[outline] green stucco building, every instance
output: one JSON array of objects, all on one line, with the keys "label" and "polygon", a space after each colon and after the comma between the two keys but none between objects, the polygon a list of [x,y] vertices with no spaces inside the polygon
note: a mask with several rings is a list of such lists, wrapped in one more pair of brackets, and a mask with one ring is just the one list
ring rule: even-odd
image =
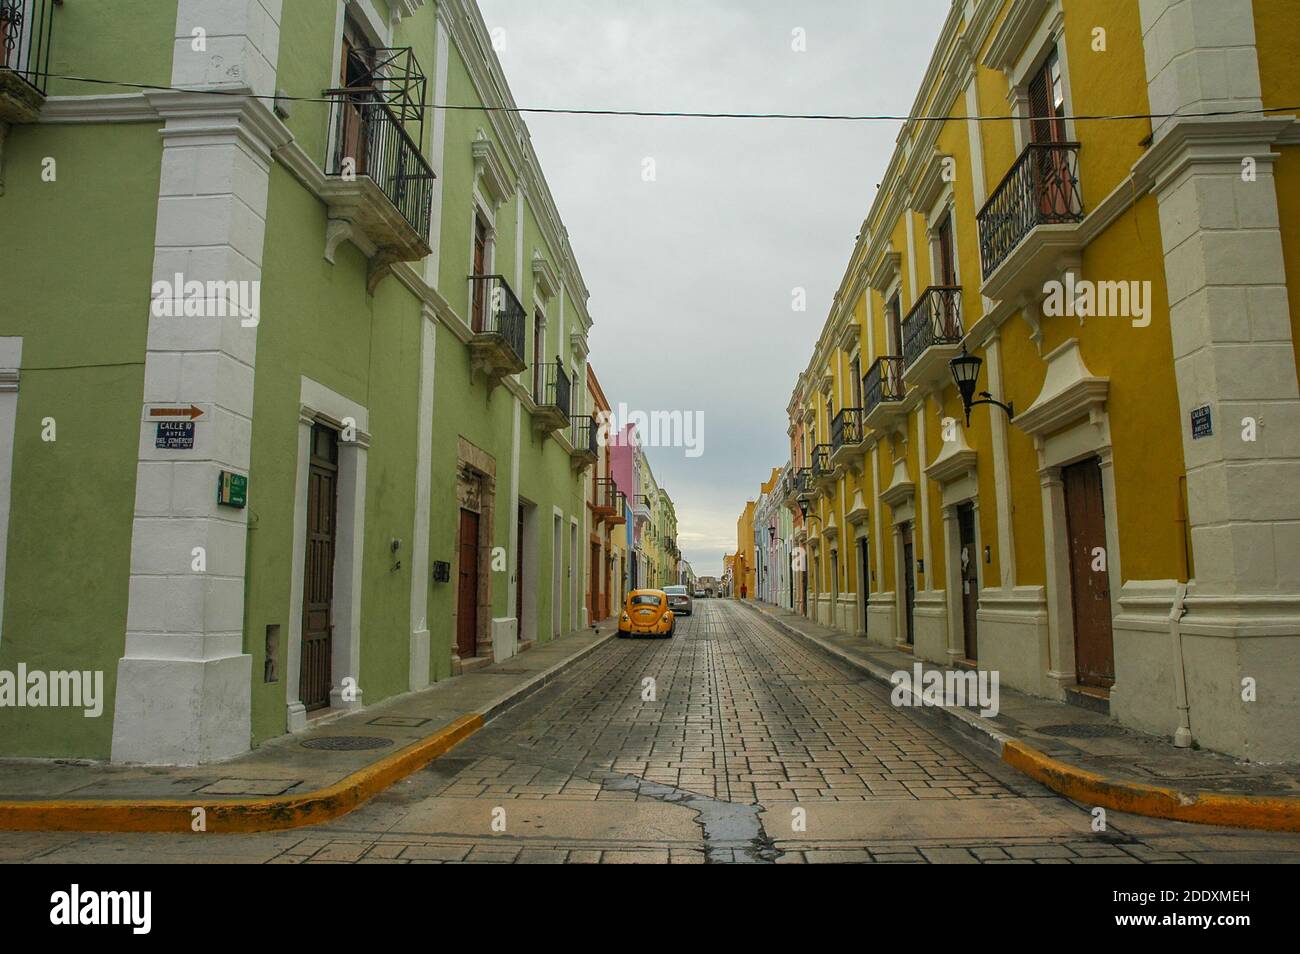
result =
[{"label": "green stucco building", "polygon": [[[571,442],[587,357],[587,292],[524,125],[514,104],[473,0],[116,0],[113,4],[31,2],[52,25],[37,56],[0,68],[3,125],[0,266],[0,513],[0,671],[103,671],[105,702],[98,718],[73,707],[0,707],[0,755],[105,758],[126,762],[193,763],[222,759],[305,725],[315,712],[363,705],[431,684],[585,625],[580,586],[588,527],[580,463]],[[58,77],[91,77],[128,85],[94,85]],[[436,104],[486,105],[495,109],[433,109]]]}]

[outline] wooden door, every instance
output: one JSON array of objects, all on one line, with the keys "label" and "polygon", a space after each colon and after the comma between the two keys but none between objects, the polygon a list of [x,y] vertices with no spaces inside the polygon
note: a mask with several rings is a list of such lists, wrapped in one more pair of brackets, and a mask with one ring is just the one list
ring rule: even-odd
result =
[{"label": "wooden door", "polygon": [[[358,176],[367,174],[368,146],[364,119],[366,104],[372,97],[364,92],[345,98],[341,104],[343,112],[341,154],[344,158],[352,158],[355,162],[355,172]],[[361,52],[356,49],[348,39],[344,38],[340,80],[343,87],[368,87],[373,81],[373,77]]]},{"label": "wooden door", "polygon": [[590,619],[593,623],[604,617],[602,609],[600,575],[600,545],[593,542],[590,546],[589,593],[588,600]]},{"label": "wooden door", "polygon": [[871,590],[870,581],[869,546],[867,537],[861,537],[858,542],[858,547],[861,579],[862,609],[863,614],[862,627],[864,633],[868,631],[868,621],[869,617],[868,604]]},{"label": "wooden door", "polygon": [[[474,222],[474,239],[472,275],[479,276],[485,274],[487,246],[486,227],[481,218],[475,215]],[[472,298],[471,317],[472,331],[477,334],[485,330],[485,307],[487,290],[483,281],[473,281],[472,286]]]},{"label": "wooden door", "polygon": [[974,506],[967,503],[959,506],[957,510],[959,533],[959,549],[958,553],[962,594],[962,612],[964,632],[964,647],[965,659],[974,660],[978,659],[977,617],[979,586],[978,581],[978,556],[975,539]]},{"label": "wooden door", "polygon": [[300,700],[308,711],[328,706],[332,679],[332,604],[336,530],[337,432],[320,424],[312,428],[307,507],[307,532],[303,606],[302,643],[300,670]]},{"label": "wooden door", "polygon": [[[901,307],[900,297],[896,295],[891,298],[888,306],[890,329],[892,336],[892,355],[899,356],[903,355],[903,341]],[[893,394],[892,380],[881,380],[885,388],[885,394]],[[887,379],[892,374],[892,369],[882,369],[882,379]]]},{"label": "wooden door", "polygon": [[479,513],[461,508],[459,535],[459,572],[457,602],[457,655],[463,659],[474,657],[477,652],[479,570]]},{"label": "wooden door", "polygon": [[1104,504],[1099,459],[1093,458],[1061,469],[1065,503],[1075,641],[1076,672],[1080,684],[1108,688],[1114,683],[1114,658],[1109,576],[1106,566],[1106,545]]},{"label": "wooden door", "polygon": [[524,569],[524,539],[525,509],[521,504],[517,511],[517,519],[515,585],[515,602],[518,634],[520,639],[524,639],[523,612],[523,591]]},{"label": "wooden door", "polygon": [[905,524],[902,531],[903,551],[905,632],[907,645],[912,645],[914,641],[915,572],[912,533],[911,524]]}]

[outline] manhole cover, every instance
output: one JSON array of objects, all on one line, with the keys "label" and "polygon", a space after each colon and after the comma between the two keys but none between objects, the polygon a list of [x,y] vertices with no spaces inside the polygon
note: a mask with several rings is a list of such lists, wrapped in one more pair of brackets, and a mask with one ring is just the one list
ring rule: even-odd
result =
[{"label": "manhole cover", "polygon": [[1088,738],[1117,737],[1125,734],[1125,730],[1118,725],[1081,723],[1083,724],[1069,724],[1053,725],[1038,727],[1035,731],[1045,735],[1063,738]]},{"label": "manhole cover", "polygon": [[306,748],[323,750],[340,751],[356,751],[383,748],[393,744],[392,740],[387,738],[358,736],[326,736],[303,741],[301,745]]}]

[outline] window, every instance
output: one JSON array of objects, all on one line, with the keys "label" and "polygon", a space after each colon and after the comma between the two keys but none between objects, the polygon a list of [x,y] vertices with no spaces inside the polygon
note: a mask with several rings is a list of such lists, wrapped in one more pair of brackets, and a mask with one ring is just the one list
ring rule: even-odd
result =
[{"label": "window", "polygon": [[902,355],[902,326],[901,305],[900,294],[896,292],[890,299],[887,307],[888,329],[890,335],[891,355]]},{"label": "window", "polygon": [[1035,143],[1063,142],[1067,140],[1064,119],[1065,112],[1064,89],[1058,53],[1053,49],[1043,64],[1030,80],[1028,88],[1029,98],[1031,141]]},{"label": "window", "polygon": [[541,371],[544,358],[543,345],[543,338],[544,318],[539,310],[534,317],[533,358],[534,376],[533,387],[534,399],[541,404]]},{"label": "window", "polygon": [[861,408],[862,404],[862,400],[860,356],[856,353],[851,360],[850,365],[850,373],[852,397],[852,407]]},{"label": "window", "polygon": [[[487,226],[480,215],[476,213],[474,217],[474,225],[472,259],[472,275],[479,276],[486,274],[487,264]],[[485,282],[473,281],[472,288],[471,326],[474,333],[480,333],[484,331]]]},{"label": "window", "polygon": [[937,283],[946,286],[953,286],[957,284],[954,256],[953,235],[951,213],[945,213],[935,231],[938,258]]}]

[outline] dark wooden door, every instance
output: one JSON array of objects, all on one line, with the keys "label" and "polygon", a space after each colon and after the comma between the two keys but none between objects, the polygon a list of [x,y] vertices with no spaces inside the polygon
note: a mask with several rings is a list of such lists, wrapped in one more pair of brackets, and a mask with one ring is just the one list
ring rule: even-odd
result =
[{"label": "dark wooden door", "polygon": [[978,578],[978,557],[975,540],[974,506],[968,503],[959,506],[957,512],[959,531],[959,549],[958,553],[962,593],[962,612],[964,632],[964,652],[967,659],[974,660],[978,659],[977,616],[979,587]]},{"label": "dark wooden door", "polygon": [[1108,688],[1114,683],[1114,660],[1109,575],[1106,568],[1105,516],[1099,459],[1093,458],[1062,469],[1066,513],[1075,640],[1076,670],[1079,684]]},{"label": "dark wooden door", "polygon": [[[474,238],[472,274],[477,276],[485,274],[487,242],[486,235],[486,227],[482,220],[476,215],[474,219]],[[484,281],[473,281],[471,316],[472,331],[477,334],[484,332],[484,317],[486,289]]]},{"label": "dark wooden door", "polygon": [[[899,296],[895,295],[891,299],[888,306],[890,329],[892,336],[892,354],[897,356],[903,353],[902,317],[901,312],[901,302]],[[893,393],[892,390],[886,393]]]},{"label": "dark wooden door", "polygon": [[312,428],[307,507],[307,547],[304,578],[302,645],[300,671],[300,700],[308,711],[328,706],[332,677],[332,603],[336,529],[337,433],[328,427],[315,424]]},{"label": "dark wooden door", "polygon": [[871,590],[870,583],[870,570],[868,541],[866,537],[861,537],[858,542],[858,550],[861,576],[862,610],[863,614],[862,623],[863,632],[867,632],[869,615],[868,604]]},{"label": "dark wooden door", "polygon": [[466,509],[460,509],[459,547],[459,572],[457,602],[457,654],[463,659],[475,657],[477,650],[479,568],[479,514]]},{"label": "dark wooden door", "polygon": [[[364,110],[373,98],[371,94],[360,92],[347,98],[340,104],[343,112],[341,156],[355,160],[355,172],[358,176],[368,174],[368,146]],[[345,38],[343,42],[343,61],[341,67],[341,81],[344,88],[369,87],[373,81],[373,75],[362,52],[358,50]]]},{"label": "dark wooden door", "polygon": [[521,504],[517,511],[516,542],[515,593],[516,617],[518,621],[517,627],[519,638],[523,639],[523,627],[522,623],[523,609],[522,603],[523,593],[524,565],[523,555],[524,551],[524,508]]},{"label": "dark wooden door", "polygon": [[911,524],[906,524],[903,528],[902,536],[903,542],[904,600],[906,643],[911,646],[914,642],[915,569]]},{"label": "dark wooden door", "polygon": [[600,565],[601,561],[599,544],[592,543],[590,547],[590,583],[589,608],[590,618],[593,623],[598,620],[604,618],[603,605],[601,595]]}]

